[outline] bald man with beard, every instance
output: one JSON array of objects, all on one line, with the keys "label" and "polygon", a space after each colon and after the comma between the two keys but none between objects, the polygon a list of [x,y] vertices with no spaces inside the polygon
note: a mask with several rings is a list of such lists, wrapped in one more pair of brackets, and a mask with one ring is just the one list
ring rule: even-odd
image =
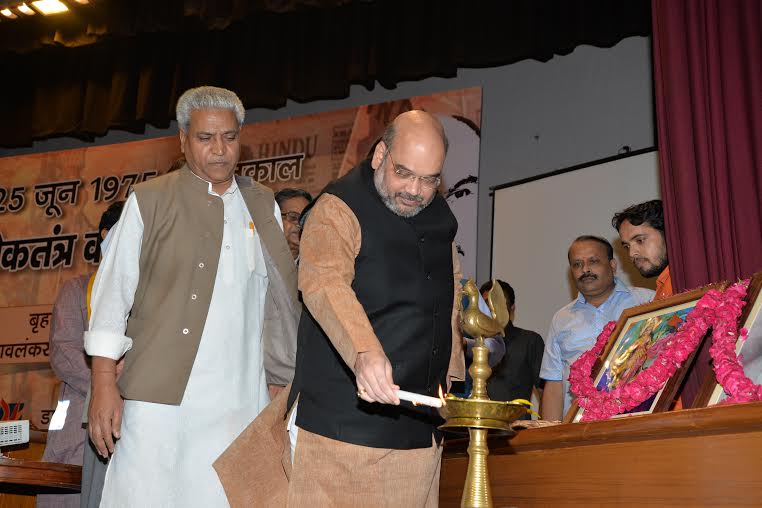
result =
[{"label": "bald man with beard", "polygon": [[[401,389],[433,396],[464,376],[464,361],[454,302],[460,277],[458,257],[453,242],[458,223],[438,190],[448,142],[438,119],[420,110],[401,114],[389,125],[370,158],[328,187],[308,213],[301,241],[299,283],[305,305],[298,335],[296,374],[287,401],[276,400],[269,414],[277,420],[271,434],[264,430],[259,437],[280,436],[287,439],[280,474],[289,478],[285,493],[277,490],[278,480],[272,472],[279,464],[249,457],[243,450],[262,449],[262,440],[256,439],[257,425],[239,438],[244,447],[223,456],[216,465],[233,505],[262,503],[264,495],[273,506],[438,506],[442,436],[436,427],[443,422],[433,409],[401,404],[394,390]],[[244,462],[253,468],[244,475],[234,473]],[[285,422],[288,436],[281,434]]]}]

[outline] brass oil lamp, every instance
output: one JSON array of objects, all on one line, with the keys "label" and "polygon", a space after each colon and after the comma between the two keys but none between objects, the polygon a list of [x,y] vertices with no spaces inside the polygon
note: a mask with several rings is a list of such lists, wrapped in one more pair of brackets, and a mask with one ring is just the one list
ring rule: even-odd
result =
[{"label": "brass oil lamp", "polygon": [[493,507],[489,479],[487,458],[489,454],[487,436],[490,431],[511,434],[510,424],[528,411],[528,401],[513,401],[507,402],[490,400],[486,389],[487,381],[492,371],[488,363],[489,350],[484,344],[484,338],[501,335],[510,318],[505,296],[498,282],[493,280],[492,288],[486,298],[492,317],[482,314],[478,305],[479,293],[474,281],[469,279],[464,285],[461,295],[468,298],[469,305],[464,310],[458,299],[462,330],[476,340],[473,349],[473,361],[468,371],[473,381],[473,390],[467,399],[448,394],[445,398],[440,413],[446,421],[440,428],[450,430],[461,430],[467,428],[469,433],[469,463],[460,507],[469,508]]}]

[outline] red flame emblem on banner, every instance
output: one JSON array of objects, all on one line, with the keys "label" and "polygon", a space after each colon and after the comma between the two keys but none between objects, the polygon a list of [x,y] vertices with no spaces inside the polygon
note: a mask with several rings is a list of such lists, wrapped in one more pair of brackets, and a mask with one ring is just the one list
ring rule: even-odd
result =
[{"label": "red flame emblem on banner", "polygon": [[13,403],[7,403],[4,399],[0,399],[0,421],[11,421],[20,420],[22,417],[22,411],[25,404],[21,402]]}]

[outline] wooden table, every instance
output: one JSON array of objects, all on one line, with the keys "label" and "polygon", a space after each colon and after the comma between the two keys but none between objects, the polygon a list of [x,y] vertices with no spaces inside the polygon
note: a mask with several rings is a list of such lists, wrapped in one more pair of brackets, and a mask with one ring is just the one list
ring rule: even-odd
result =
[{"label": "wooden table", "polygon": [[0,458],[0,485],[17,485],[45,487],[70,490],[76,492],[80,490],[82,468],[79,466],[19,459]]},{"label": "wooden table", "polygon": [[[8,448],[3,451],[12,458],[0,458],[0,508],[34,508],[36,504],[36,493],[74,493],[80,490],[81,467],[63,464],[46,463],[40,461],[45,448],[44,439],[32,439],[28,444]],[[34,438],[31,431],[29,437]]]},{"label": "wooden table", "polygon": [[[679,411],[589,423],[580,423],[522,430],[512,439],[491,438],[489,464],[493,499],[496,507],[571,506],[762,506],[762,402]],[[440,507],[459,506],[467,466],[466,443],[455,441],[445,446],[440,487]]]}]

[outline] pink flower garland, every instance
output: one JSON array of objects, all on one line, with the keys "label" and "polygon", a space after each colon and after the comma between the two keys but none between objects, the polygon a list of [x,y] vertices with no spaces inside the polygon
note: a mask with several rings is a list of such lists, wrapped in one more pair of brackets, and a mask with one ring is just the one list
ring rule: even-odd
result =
[{"label": "pink flower garland", "polygon": [[714,365],[714,370],[718,381],[728,395],[724,403],[742,403],[762,400],[762,385],[757,385],[745,375],[740,359],[736,353],[736,346],[739,335],[744,341],[748,332],[745,328],[737,332],[737,322],[743,308],[743,299],[746,294],[749,280],[733,284],[725,293],[729,295],[716,310],[717,318],[713,328],[712,337],[713,343],[710,350]]},{"label": "pink flower garland", "polygon": [[570,387],[580,407],[585,409],[582,421],[607,419],[636,407],[660,390],[696,348],[711,326],[714,330],[712,337],[714,344],[711,350],[718,379],[734,401],[762,400],[762,386],[754,385],[744,374],[735,352],[737,320],[743,307],[748,281],[736,284],[726,291],[711,290],[704,294],[676,332],[661,340],[668,341],[665,348],[652,365],[638,373],[633,380],[610,391],[598,391],[590,377],[596,360],[603,350],[616,326],[615,322],[608,323],[598,337],[593,348],[581,355],[570,368]]}]

